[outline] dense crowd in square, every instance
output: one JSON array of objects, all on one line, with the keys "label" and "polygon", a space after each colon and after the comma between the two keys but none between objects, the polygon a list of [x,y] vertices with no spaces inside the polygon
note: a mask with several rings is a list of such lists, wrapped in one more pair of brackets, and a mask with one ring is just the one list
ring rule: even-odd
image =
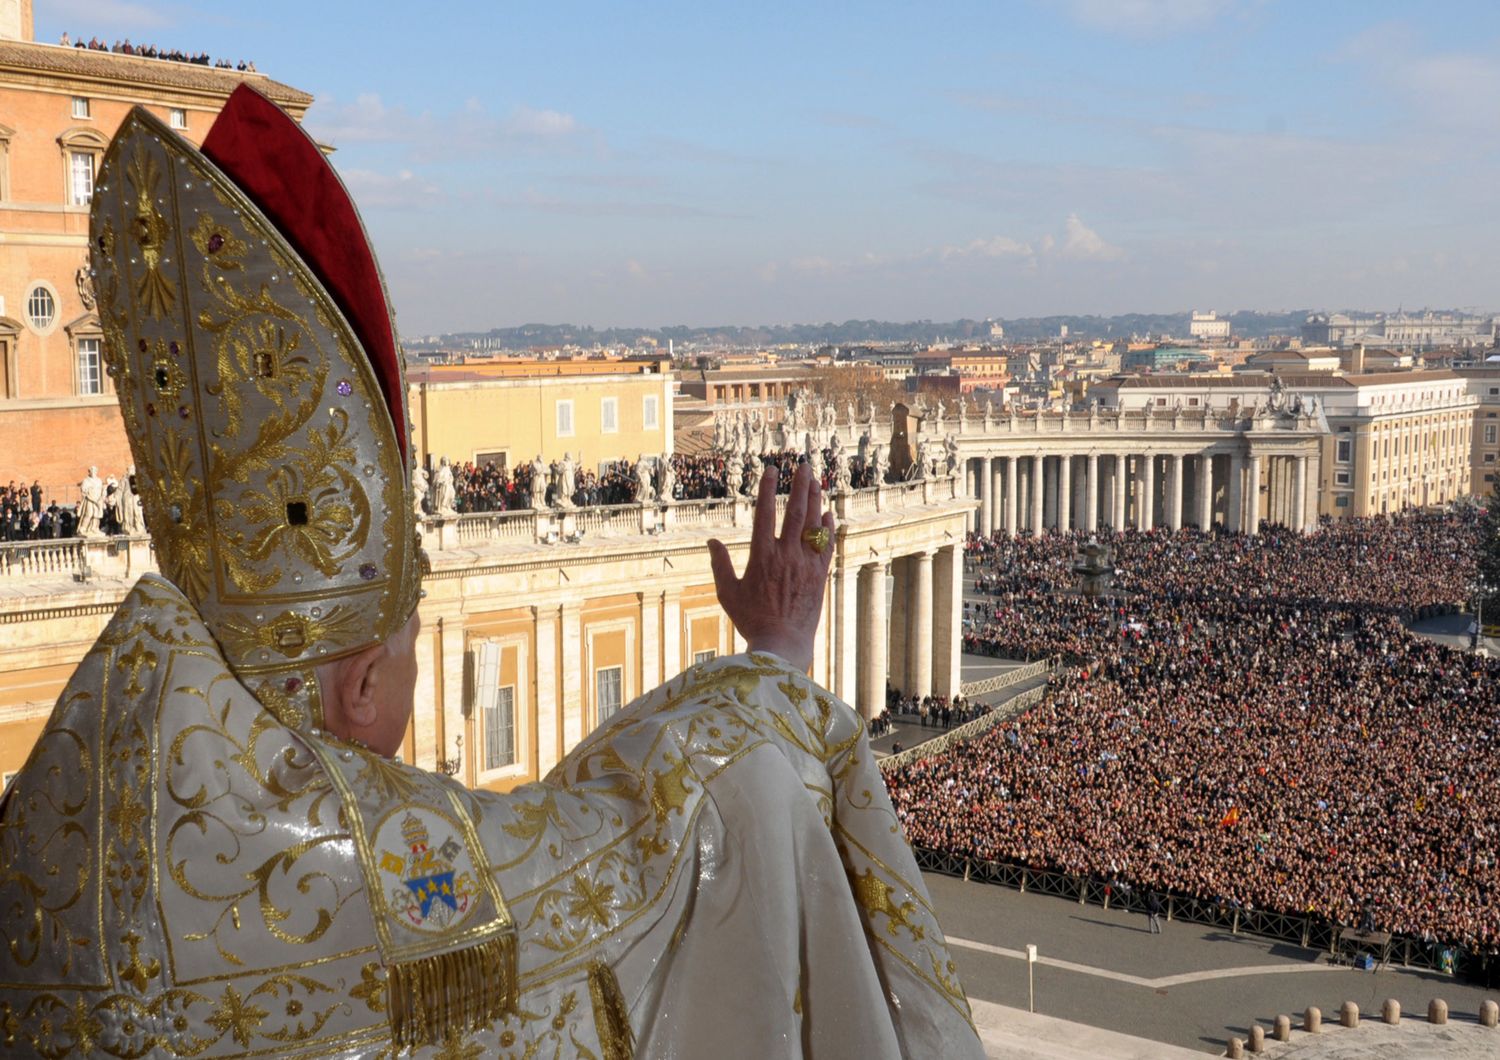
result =
[{"label": "dense crowd in square", "polygon": [[886,777],[898,812],[914,844],[962,855],[1127,882],[1149,891],[1196,896],[1250,909],[1317,914],[1346,926],[1367,918],[1381,929],[1491,953],[1500,946],[1500,662],[1414,636],[1404,624],[1421,611],[1466,601],[1474,574],[1478,519],[1467,511],[1348,520],[1306,537],[1271,526],[1258,537],[1190,531],[1100,536],[1118,570],[1113,591],[1097,600],[1073,592],[1080,535],[968,541],[974,586],[990,599],[971,613],[965,648],[1010,657],[1061,657],[1069,663],[1043,702],[1025,715]]}]

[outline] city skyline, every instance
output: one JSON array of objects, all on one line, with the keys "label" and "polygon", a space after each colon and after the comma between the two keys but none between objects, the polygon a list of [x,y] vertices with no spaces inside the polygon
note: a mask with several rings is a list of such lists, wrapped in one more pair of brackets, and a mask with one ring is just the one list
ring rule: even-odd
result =
[{"label": "city skyline", "polygon": [[762,7],[753,20],[671,4],[630,19],[594,3],[557,10],[470,10],[459,4],[429,5],[417,21],[392,4],[327,3],[310,19],[282,0],[228,16],[208,5],[40,0],[37,39],[92,33],[254,60],[262,71],[317,95],[306,125],[325,144],[367,218],[407,334],[465,331],[554,319],[595,326],[976,318],[1305,306],[1490,306],[1497,273],[1481,249],[1495,234],[1485,196],[1496,154],[1488,142],[1500,123],[1500,62],[1490,56],[1500,13],[1469,2],[1413,14],[1400,4],[1377,3],[1308,12],[1285,3],[1224,0],[1083,1],[911,8],[884,6],[845,14]]}]

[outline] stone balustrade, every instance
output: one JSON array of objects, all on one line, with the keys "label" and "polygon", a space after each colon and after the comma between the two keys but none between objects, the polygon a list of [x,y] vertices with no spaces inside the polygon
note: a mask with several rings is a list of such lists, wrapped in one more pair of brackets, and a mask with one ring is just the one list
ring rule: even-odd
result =
[{"label": "stone balustrade", "polygon": [[[708,530],[749,529],[753,520],[753,500],[747,497],[568,509],[520,510],[465,514],[450,518],[424,517],[422,524],[424,544],[434,559],[449,550],[471,550],[498,546],[533,547],[654,535],[677,530]],[[67,578],[81,583],[95,578],[131,580],[156,568],[149,537],[113,537],[93,539],[67,539],[0,543],[0,582]],[[961,482],[955,475],[921,481],[880,486],[833,495],[834,509],[839,522],[873,518],[881,514],[963,499]],[[787,497],[777,496],[778,521],[784,515]]]}]

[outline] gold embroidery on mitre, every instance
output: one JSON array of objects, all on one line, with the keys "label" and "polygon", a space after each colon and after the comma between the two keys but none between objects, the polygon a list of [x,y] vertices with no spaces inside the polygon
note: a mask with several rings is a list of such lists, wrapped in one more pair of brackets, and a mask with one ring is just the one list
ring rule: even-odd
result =
[{"label": "gold embroidery on mitre", "polygon": [[[101,328],[140,478],[143,507],[163,573],[185,591],[238,671],[291,671],[311,655],[333,658],[389,637],[408,619],[418,600],[422,563],[405,462],[406,443],[393,429],[403,410],[389,411],[380,381],[348,321],[288,240],[245,194],[191,145],[139,108],[124,121],[101,166],[92,209],[90,246]],[[261,616],[274,612],[303,621],[267,624]],[[306,709],[277,714],[315,724]],[[404,384],[391,397],[405,405]]]},{"label": "gold embroidery on mitre", "polygon": [[237,615],[231,615],[221,628],[220,639],[227,651],[247,656],[258,650],[293,660],[320,643],[339,639],[360,616],[336,604],[324,616],[316,617],[287,610],[263,622],[243,619]]}]

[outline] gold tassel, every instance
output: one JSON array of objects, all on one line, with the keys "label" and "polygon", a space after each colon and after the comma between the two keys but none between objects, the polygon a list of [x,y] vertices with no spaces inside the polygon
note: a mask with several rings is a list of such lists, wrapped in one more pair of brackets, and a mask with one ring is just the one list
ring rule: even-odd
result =
[{"label": "gold tassel", "polygon": [[603,962],[596,960],[590,963],[588,977],[596,1030],[603,1055],[601,1060],[632,1060],[635,1052],[635,1041],[625,1001],[617,979],[612,970]]},{"label": "gold tassel", "polygon": [[387,967],[388,1012],[393,1042],[398,1050],[419,1048],[483,1029],[516,1010],[519,1002],[516,938],[512,931],[467,949],[447,952]]}]

